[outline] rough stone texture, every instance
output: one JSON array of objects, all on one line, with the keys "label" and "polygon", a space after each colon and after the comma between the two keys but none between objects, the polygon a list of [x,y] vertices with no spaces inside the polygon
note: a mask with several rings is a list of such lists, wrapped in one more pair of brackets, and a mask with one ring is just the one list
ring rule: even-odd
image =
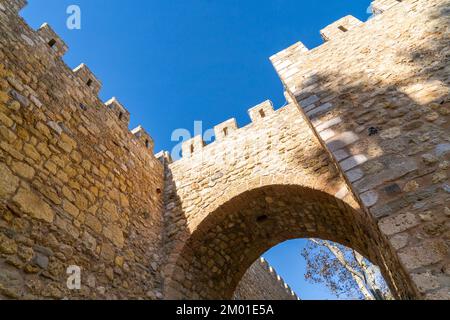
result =
[{"label": "rough stone texture", "polygon": [[[449,221],[444,209],[450,201],[448,185],[449,173],[448,169],[450,132],[449,128],[450,92],[449,46],[450,4],[449,0],[404,0],[375,0],[371,6],[375,16],[364,24],[347,17],[324,29],[325,44],[311,50],[304,49],[300,51],[289,48],[271,58],[291,100],[297,103],[311,121],[314,131],[329,154],[337,161],[359,202],[380,224],[381,229],[401,257],[402,263],[419,287],[423,297],[450,299],[448,275],[443,274],[443,267],[449,263],[448,243]],[[354,158],[341,161],[341,148]],[[424,285],[428,276],[432,285]]]},{"label": "rough stone texture", "polygon": [[[240,280],[251,265],[265,252],[275,245],[289,239],[314,237],[332,240],[354,248],[368,257],[383,269],[387,280],[399,296],[405,298],[414,296],[414,292],[401,268],[398,260],[381,234],[375,221],[359,207],[351,193],[341,191],[347,187],[333,163],[314,135],[297,106],[290,104],[273,112],[268,111],[266,103],[250,109],[253,121],[245,127],[232,131],[224,138],[205,146],[200,136],[184,143],[188,146],[194,144],[202,148],[184,148],[187,152],[181,159],[172,163],[166,159],[165,217],[166,237],[165,295],[169,298],[207,298],[226,299],[231,297]],[[258,108],[265,108],[264,117],[257,119]],[[391,274],[387,269],[397,270]]]},{"label": "rough stone texture", "polygon": [[[0,298],[149,298],[230,299],[235,293],[241,298],[286,298],[285,292],[275,296],[264,290],[277,285],[266,280],[270,272],[254,263],[264,252],[287,239],[312,237],[335,241],[355,249],[379,266],[396,298],[449,299],[449,173],[450,167],[449,100],[449,0],[376,0],[373,6],[375,17],[364,24],[349,16],[324,29],[325,44],[312,50],[298,43],[272,57],[272,61],[285,87],[288,105],[275,111],[269,100],[250,109],[251,124],[239,130],[233,118],[215,127],[218,140],[207,146],[200,136],[183,143],[183,158],[172,163],[165,152],[154,157],[152,139],[141,126],[128,132],[129,114],[116,98],[102,104],[97,95],[102,84],[84,63],[72,71],[60,58],[67,48],[47,24],[37,31],[31,29],[16,13],[26,4],[26,0],[0,0],[0,283]],[[66,288],[66,268],[75,264],[82,268],[82,290],[73,291]]]},{"label": "rough stone texture", "polygon": [[247,271],[241,280],[233,295],[233,300],[300,300],[292,290],[268,263],[262,257],[252,265]]},{"label": "rough stone texture", "polygon": [[[60,58],[67,48],[47,24],[37,31],[32,30],[17,15],[17,10],[25,5],[25,1],[1,1],[0,14],[0,268],[0,298],[33,299],[39,298],[56,299],[67,297],[74,299],[99,298],[145,298],[150,290],[156,299],[162,292],[161,266],[162,256],[163,198],[155,190],[163,188],[163,167],[148,148],[127,129],[128,114],[115,99],[104,105],[94,93],[99,88],[89,89]],[[82,268],[82,290],[68,290],[66,268],[75,264]],[[48,45],[51,38],[56,40],[55,48]],[[87,68],[83,68],[83,76],[87,76]],[[93,81],[92,86],[100,84]]]},{"label": "rough stone texture", "polygon": [[[28,299],[39,298],[59,299],[64,297],[75,298],[118,298],[125,299],[140,298],[161,299],[163,290],[162,278],[163,204],[160,192],[163,188],[163,166],[152,154],[153,140],[141,126],[128,132],[129,113],[115,97],[102,104],[96,95],[102,84],[84,63],[72,71],[59,59],[68,48],[47,23],[37,31],[32,31],[16,14],[26,1],[0,1],[1,50],[0,81],[0,177],[0,298]],[[241,299],[263,297],[266,287],[277,299],[292,299],[292,295],[279,280],[270,276],[269,269],[258,267],[245,277],[249,290],[242,285]],[[66,270],[71,264],[82,267],[82,291],[69,291],[66,286]]]}]

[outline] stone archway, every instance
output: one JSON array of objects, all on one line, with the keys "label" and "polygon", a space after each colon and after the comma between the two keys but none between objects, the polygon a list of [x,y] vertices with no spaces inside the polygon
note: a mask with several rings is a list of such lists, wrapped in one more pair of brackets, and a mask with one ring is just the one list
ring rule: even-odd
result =
[{"label": "stone archway", "polygon": [[166,285],[166,294],[168,298],[205,299],[230,299],[241,278],[256,259],[273,246],[290,239],[301,238],[319,238],[336,242],[352,248],[364,255],[381,269],[384,277],[396,297],[404,299],[418,297],[408,277],[404,272],[394,253],[381,234],[375,222],[359,211],[327,193],[298,185],[270,185],[253,189],[239,194],[209,213],[191,234],[178,253],[175,265]]}]

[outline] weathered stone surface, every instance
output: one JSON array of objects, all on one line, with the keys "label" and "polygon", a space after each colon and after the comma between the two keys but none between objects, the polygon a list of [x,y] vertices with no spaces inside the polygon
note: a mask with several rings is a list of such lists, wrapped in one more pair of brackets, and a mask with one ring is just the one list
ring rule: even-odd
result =
[{"label": "weathered stone surface", "polygon": [[381,231],[387,235],[391,235],[399,233],[419,225],[420,221],[416,215],[409,213],[401,214],[396,216],[384,218],[380,220],[379,224]]},{"label": "weathered stone surface", "polygon": [[360,179],[364,176],[364,172],[361,169],[357,168],[352,170],[351,170],[347,172],[347,176],[350,182],[354,182]]},{"label": "weathered stone surface", "polygon": [[450,153],[450,144],[448,143],[444,144],[440,144],[436,146],[435,152],[438,157],[441,157],[449,153]]},{"label": "weathered stone surface", "polygon": [[[443,162],[449,161],[449,121],[448,56],[437,61],[434,52],[448,52],[448,1],[376,0],[372,7],[377,16],[347,32],[343,32],[341,20],[327,27],[325,33],[334,35],[326,44],[308,51],[296,51],[290,47],[271,57],[272,62],[293,101],[301,101],[313,95],[317,97],[310,109],[304,110],[317,134],[329,138],[332,130],[333,137],[327,143],[327,149],[332,153],[345,147],[350,156],[365,155],[368,160],[364,165],[344,173],[352,188],[360,195],[366,195],[363,202],[374,219],[382,219],[381,225],[390,236],[391,245],[405,257],[417,253],[411,247],[419,248],[431,236],[437,241],[447,241],[444,230],[448,219],[444,210],[450,191],[448,165]],[[441,298],[449,292],[449,283],[447,278],[440,279],[438,288],[422,287],[423,298]],[[448,256],[442,256],[434,263],[424,265],[421,274],[423,279],[440,273],[439,266],[448,262]],[[329,103],[334,106],[328,112],[312,116],[311,112],[324,103]],[[321,125],[337,117],[342,120],[331,127]],[[370,207],[375,198],[366,197],[376,191],[379,198],[376,204]],[[411,217],[401,222],[395,221],[396,217]],[[425,215],[427,220],[413,219]],[[426,260],[431,260],[427,255],[421,255]],[[346,169],[354,165],[350,161]],[[425,214],[430,209],[433,214]]]},{"label": "weathered stone surface", "polygon": [[0,164],[0,197],[3,198],[7,198],[13,194],[16,190],[19,184],[19,180],[5,164],[1,163]]},{"label": "weathered stone surface", "polygon": [[379,173],[374,175],[368,176],[361,180],[356,183],[355,186],[359,192],[364,192],[375,188],[381,185],[386,182],[392,181],[403,176],[412,171],[417,170],[418,167],[414,160],[406,158],[397,157],[388,158],[387,164],[387,168]]},{"label": "weathered stone surface", "polygon": [[427,242],[420,246],[412,247],[403,249],[399,254],[400,259],[408,270],[414,270],[421,267],[425,267],[432,264],[436,263],[440,261],[447,256],[448,250],[444,244],[440,242]]},{"label": "weathered stone surface", "polygon": [[436,289],[440,287],[439,281],[432,274],[428,273],[425,273],[421,274],[413,274],[412,277],[413,280],[416,284],[420,292],[425,292]]},{"label": "weathered stone surface", "polygon": [[368,161],[367,157],[364,155],[355,155],[341,162],[340,165],[343,171],[345,172],[364,163]]},{"label": "weathered stone surface", "polygon": [[380,137],[384,139],[393,139],[401,135],[401,128],[397,127],[393,127],[395,128],[391,128],[381,133]]},{"label": "weathered stone surface", "polygon": [[49,205],[45,202],[31,190],[19,189],[18,193],[14,196],[13,200],[20,210],[25,213],[36,219],[45,221],[49,223],[53,222],[54,218],[54,212]]},{"label": "weathered stone surface", "polygon": [[[270,267],[265,259],[259,259],[249,268],[241,280],[233,295],[233,300],[298,300],[297,296],[287,284],[279,277],[274,269]],[[266,284],[263,286],[260,284]]]},{"label": "weathered stone surface", "polygon": [[346,132],[334,137],[329,141],[328,141],[327,145],[328,149],[332,152],[345,147],[359,140],[358,136],[352,132]]},{"label": "weathered stone surface", "polygon": [[374,191],[369,191],[360,195],[362,201],[365,206],[369,208],[376,204],[379,198],[378,193]]},{"label": "weathered stone surface", "polygon": [[16,253],[18,249],[17,245],[14,240],[10,239],[4,235],[2,234],[0,234],[0,253],[6,254],[11,255],[9,254],[14,254]]},{"label": "weathered stone surface", "polygon": [[[449,264],[447,243],[448,161],[448,41],[448,0],[402,1],[366,23],[356,23],[349,32],[343,32],[336,22],[326,29],[328,44],[310,51],[299,43],[272,57],[272,61],[283,82],[289,104],[276,111],[268,100],[250,110],[251,124],[239,130],[227,122],[212,145],[205,146],[200,136],[185,143],[183,158],[173,163],[165,152],[158,161],[152,154],[153,140],[140,126],[130,134],[127,129],[128,113],[115,99],[105,105],[97,96],[101,84],[85,64],[72,72],[42,41],[42,37],[17,16],[18,0],[1,4],[0,89],[0,236],[0,297],[22,298],[27,289],[37,298],[152,298],[229,299],[243,276],[239,297],[291,298],[285,284],[277,278],[267,279],[271,272],[252,264],[264,251],[287,239],[317,237],[336,240],[358,250],[379,265],[398,298],[443,298],[448,293],[449,279],[444,267]],[[67,290],[65,269],[71,263],[78,263],[89,280],[80,292]],[[352,193],[361,195],[363,209]],[[25,284],[23,277],[33,279]]]},{"label": "weathered stone surface", "polygon": [[85,223],[86,225],[90,227],[93,231],[99,234],[102,232],[102,225],[101,223],[96,217],[89,214],[86,216]]},{"label": "weathered stone surface", "polygon": [[397,234],[390,238],[390,241],[393,247],[397,250],[404,248],[408,243],[409,236],[405,233],[401,234]]},{"label": "weathered stone surface", "polygon": [[14,162],[12,166],[12,170],[21,177],[27,179],[31,179],[34,177],[35,171],[32,167],[24,163],[18,162]]},{"label": "weathered stone surface", "polygon": [[33,262],[34,264],[39,267],[43,269],[47,269],[49,264],[49,260],[47,256],[40,254],[38,254],[34,257]]}]

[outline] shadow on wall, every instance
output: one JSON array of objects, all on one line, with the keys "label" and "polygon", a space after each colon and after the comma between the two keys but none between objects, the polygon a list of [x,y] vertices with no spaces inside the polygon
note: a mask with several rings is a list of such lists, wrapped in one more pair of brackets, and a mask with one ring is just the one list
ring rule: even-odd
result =
[{"label": "shadow on wall", "polygon": [[[448,215],[449,192],[450,130],[450,71],[448,62],[450,54],[449,42],[450,2],[444,1],[431,12],[424,27],[418,29],[412,26],[402,34],[397,34],[395,47],[387,52],[379,51],[368,43],[366,47],[348,44],[351,49],[360,50],[351,56],[355,64],[367,66],[367,70],[357,71],[347,57],[350,51],[336,54],[342,59],[339,71],[328,68],[328,64],[333,64],[334,59],[325,66],[314,66],[315,71],[299,81],[305,90],[298,89],[295,98],[300,104],[321,138],[322,142],[334,155],[350,184],[362,203],[379,223],[381,229],[397,252],[403,265],[422,294],[429,298],[445,298],[448,279]],[[321,111],[308,105],[308,100],[313,94],[320,101],[329,100],[329,107]],[[426,40],[421,42],[403,41],[405,36],[415,39],[416,33]],[[361,62],[362,56],[369,61]]]},{"label": "shadow on wall", "polygon": [[[435,243],[429,250],[437,250],[445,259],[447,250],[444,237],[448,232],[447,219],[441,205],[449,201],[445,187],[448,174],[449,151],[445,151],[445,144],[449,142],[448,130],[449,90],[448,67],[441,62],[448,60],[448,23],[443,25],[428,25],[429,42],[412,50],[399,42],[394,55],[383,56],[375,50],[377,57],[387,58],[372,69],[356,72],[341,67],[341,71],[318,71],[303,80],[303,84],[317,83],[312,92],[305,92],[295,98],[300,102],[310,94],[333,100],[333,110],[325,110],[321,113],[308,114],[314,124],[317,117],[321,116],[321,123],[340,117],[339,131],[351,133],[350,137],[359,137],[350,144],[347,137],[336,135],[334,125],[330,125],[319,134],[331,151],[342,150],[337,160],[361,202],[372,213],[372,217],[366,216],[328,194],[299,186],[274,184],[268,186],[251,188],[222,205],[193,230],[189,229],[190,222],[197,217],[186,217],[184,207],[167,233],[185,228],[182,232],[191,237],[188,242],[174,240],[170,245],[182,254],[169,261],[166,276],[172,275],[165,288],[168,297],[209,298],[225,298],[230,297],[240,278],[251,264],[270,247],[290,238],[316,237],[342,243],[359,251],[380,266],[393,292],[402,298],[419,298],[414,283],[423,294],[426,290],[419,285],[424,272],[432,272],[434,281],[446,281],[441,259],[428,270],[418,263],[427,263],[426,258],[415,257],[414,246],[426,240]],[[435,12],[448,20],[448,1]],[[178,185],[172,181],[170,197],[176,197]],[[400,216],[411,220],[404,223],[390,220]],[[361,54],[368,59],[373,57],[368,47]],[[295,159],[299,165],[308,167],[299,154]],[[310,150],[311,160],[321,155],[318,147],[317,153]],[[316,168],[315,176],[328,168],[324,165]],[[192,193],[202,193],[198,186],[192,185]],[[390,246],[379,230],[390,239]],[[401,264],[392,248],[398,252]],[[380,229],[376,225],[375,220],[379,220]],[[399,68],[392,71],[392,64]],[[202,202],[192,204],[201,207]]]},{"label": "shadow on wall", "polygon": [[[208,214],[198,227],[192,229],[192,220],[198,217],[185,215],[190,208],[184,208],[177,191],[185,181],[175,183],[170,171],[167,174],[167,203],[171,206],[166,208],[168,215],[168,239],[175,235],[174,243],[168,242],[168,252],[179,253],[170,256],[166,273],[169,278],[166,282],[166,293],[169,298],[211,298],[222,299],[230,297],[242,276],[250,265],[263,253],[272,247],[288,239],[313,237],[335,241],[356,249],[377,264],[382,266],[386,277],[388,265],[394,270],[398,270],[397,260],[391,257],[385,241],[380,235],[374,222],[356,208],[352,208],[349,204],[333,196],[336,190],[330,194],[292,183],[293,179],[289,176],[280,180],[270,180],[272,185],[253,185]],[[297,151],[292,154],[293,159],[287,161],[302,169],[298,170],[318,184],[338,186],[341,181],[337,175],[337,169],[330,170],[331,162],[314,137],[309,133],[311,140],[307,141],[309,147],[301,146],[304,151]],[[196,182],[190,186],[195,193],[202,193]],[[407,294],[408,286],[404,285],[401,290],[404,298]],[[193,206],[203,206],[200,201]],[[404,279],[397,280],[391,282],[404,282]]]}]

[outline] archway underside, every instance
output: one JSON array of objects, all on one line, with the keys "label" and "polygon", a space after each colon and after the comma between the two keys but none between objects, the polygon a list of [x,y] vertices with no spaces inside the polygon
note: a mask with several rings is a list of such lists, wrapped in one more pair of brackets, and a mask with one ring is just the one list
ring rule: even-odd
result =
[{"label": "archway underside", "polygon": [[168,297],[179,299],[230,299],[242,277],[255,260],[272,247],[287,240],[298,238],[318,238],[339,243],[356,250],[380,267],[384,277],[396,297],[401,298],[417,298],[416,293],[393,251],[381,235],[375,222],[364,214],[352,208],[340,200],[324,192],[293,185],[272,185],[245,192],[227,202],[206,217],[185,244],[178,256],[177,262],[166,288]]}]

